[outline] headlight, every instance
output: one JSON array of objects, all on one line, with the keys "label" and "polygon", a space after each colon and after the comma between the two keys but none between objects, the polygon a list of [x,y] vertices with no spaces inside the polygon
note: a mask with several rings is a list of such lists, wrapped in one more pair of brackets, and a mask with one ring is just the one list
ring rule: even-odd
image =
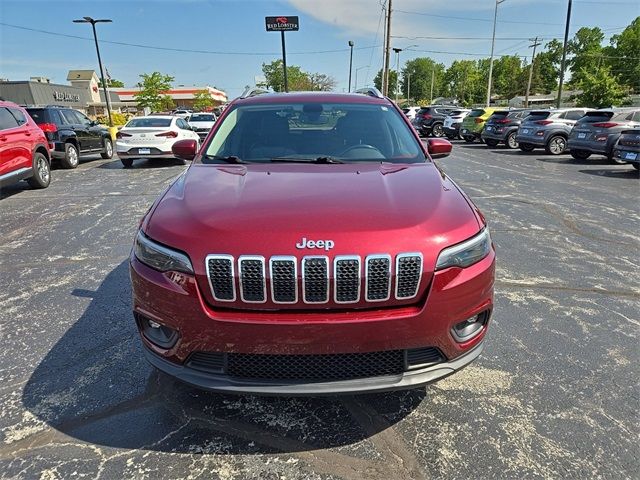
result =
[{"label": "headlight", "polygon": [[134,246],[134,253],[138,260],[152,268],[162,272],[171,271],[175,271],[193,274],[193,269],[189,258],[183,253],[163,246],[151,240],[142,233],[142,231],[138,231]]},{"label": "headlight", "polygon": [[481,232],[472,238],[457,245],[444,249],[439,256],[436,265],[436,270],[457,266],[463,268],[474,264],[486,257],[491,252],[491,240],[488,228],[484,228]]}]

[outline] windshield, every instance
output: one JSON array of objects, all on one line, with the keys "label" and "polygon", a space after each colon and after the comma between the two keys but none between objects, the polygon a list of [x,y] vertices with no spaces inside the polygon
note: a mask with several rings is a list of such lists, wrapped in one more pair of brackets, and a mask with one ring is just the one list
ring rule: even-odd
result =
[{"label": "windshield", "polygon": [[221,158],[234,157],[244,162],[267,162],[281,160],[315,160],[319,158],[329,158],[344,162],[369,161],[403,163],[425,162],[425,156],[412,132],[398,112],[394,108],[383,105],[352,103],[288,103],[235,106],[223,119],[206,149],[203,163],[219,163]]},{"label": "windshield", "polygon": [[129,121],[125,126],[129,128],[134,127],[134,128],[141,127],[170,127],[172,120],[171,118],[156,118],[150,117],[148,118],[136,118]]},{"label": "windshield", "polygon": [[213,115],[209,114],[193,114],[190,118],[189,122],[200,121],[204,121],[211,122],[215,121],[215,117]]}]

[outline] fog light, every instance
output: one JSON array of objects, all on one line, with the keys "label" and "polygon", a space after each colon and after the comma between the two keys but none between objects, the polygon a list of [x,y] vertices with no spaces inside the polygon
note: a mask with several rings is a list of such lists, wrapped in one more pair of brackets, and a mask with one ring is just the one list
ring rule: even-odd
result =
[{"label": "fog light", "polygon": [[177,330],[171,328],[167,326],[163,325],[140,314],[136,313],[134,315],[141,331],[144,337],[152,343],[162,348],[167,349],[174,346],[179,336]]},{"label": "fog light", "polygon": [[487,322],[489,316],[488,311],[486,311],[479,314],[454,325],[451,332],[455,340],[459,342],[465,342],[477,336],[483,329]]}]

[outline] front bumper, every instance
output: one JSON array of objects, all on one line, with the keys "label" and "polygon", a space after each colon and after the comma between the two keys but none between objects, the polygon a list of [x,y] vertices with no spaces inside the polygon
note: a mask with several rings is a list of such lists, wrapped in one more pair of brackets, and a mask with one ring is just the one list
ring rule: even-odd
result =
[{"label": "front bumper", "polygon": [[[132,254],[130,261],[134,313],[177,331],[178,338],[174,345],[162,348],[140,335],[150,362],[162,370],[186,382],[212,390],[277,394],[341,393],[392,390],[422,385],[452,373],[474,359],[478,355],[465,356],[482,342],[490,322],[485,322],[479,334],[462,343],[456,341],[451,333],[453,325],[493,308],[493,290],[495,270],[495,254],[493,250],[486,258],[466,269],[452,268],[435,273],[425,297],[418,304],[410,306],[338,311],[334,314],[331,310],[301,311],[295,310],[271,311],[212,308],[205,300],[195,277],[173,272],[161,273],[143,264]],[[218,374],[204,373],[185,366],[194,352],[218,352],[226,354],[308,355],[370,353],[398,350],[420,349],[427,347],[438,349],[442,355],[441,362],[420,370],[409,370],[386,378],[370,377],[362,379],[333,381],[320,384],[303,381],[288,383],[269,381],[242,381]],[[463,355],[468,361],[459,360]]]},{"label": "front bumper", "polygon": [[153,366],[183,382],[202,389],[222,393],[233,393],[294,396],[301,395],[323,395],[372,393],[406,389],[417,388],[446,377],[460,370],[475,360],[481,354],[485,343],[481,341],[467,353],[458,357],[453,360],[396,375],[338,381],[322,382],[289,382],[270,380],[266,381],[237,379],[224,375],[217,375],[201,371],[182,365],[177,365],[164,359],[145,346],[144,351],[145,357]]},{"label": "front bumper", "polygon": [[460,123],[455,123],[448,126],[444,126],[443,129],[446,135],[451,136],[456,136],[458,135],[460,131],[461,125]]}]

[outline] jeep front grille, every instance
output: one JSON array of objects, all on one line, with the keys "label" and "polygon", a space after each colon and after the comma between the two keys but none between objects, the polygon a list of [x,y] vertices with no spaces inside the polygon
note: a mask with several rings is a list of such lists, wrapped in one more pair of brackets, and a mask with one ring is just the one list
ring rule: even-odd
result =
[{"label": "jeep front grille", "polygon": [[423,258],[420,253],[401,253],[394,258],[388,254],[370,255],[363,260],[358,255],[338,255],[331,261],[327,256],[306,256],[299,260],[293,256],[274,256],[267,260],[262,256],[246,255],[235,258],[229,255],[208,255],[206,261],[206,271],[213,297],[216,301],[225,302],[265,303],[270,301],[276,304],[295,304],[301,302],[308,304],[325,304],[332,300],[337,304],[352,304],[360,302],[382,302],[390,299],[392,295],[399,300],[407,300],[417,296],[422,278]]}]

